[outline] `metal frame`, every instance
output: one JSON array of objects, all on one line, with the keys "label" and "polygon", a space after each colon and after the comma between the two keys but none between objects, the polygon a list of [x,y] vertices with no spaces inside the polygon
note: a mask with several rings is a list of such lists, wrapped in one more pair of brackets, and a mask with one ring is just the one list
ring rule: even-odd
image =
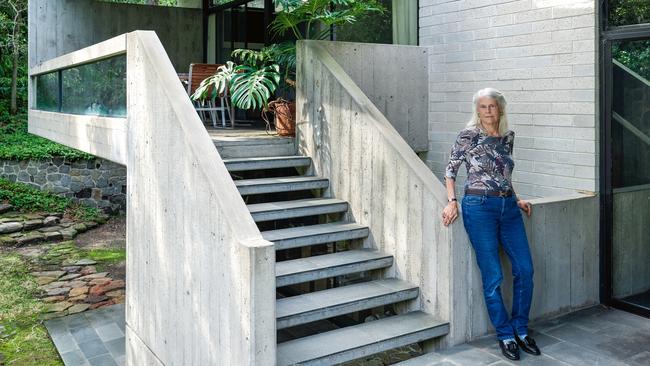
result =
[{"label": "metal frame", "polygon": [[611,171],[612,167],[612,151],[610,142],[612,134],[611,126],[613,86],[612,52],[611,47],[613,41],[629,41],[650,39],[650,23],[613,27],[608,24],[609,0],[600,0],[600,23],[601,30],[600,34],[599,51],[600,88],[599,92],[600,106],[600,146],[599,150],[600,160],[599,185],[600,193],[600,227],[599,231],[600,259],[600,301],[604,304],[646,317],[650,317],[650,309],[639,306],[612,297],[612,269],[613,239],[612,227],[613,223],[613,192]]}]

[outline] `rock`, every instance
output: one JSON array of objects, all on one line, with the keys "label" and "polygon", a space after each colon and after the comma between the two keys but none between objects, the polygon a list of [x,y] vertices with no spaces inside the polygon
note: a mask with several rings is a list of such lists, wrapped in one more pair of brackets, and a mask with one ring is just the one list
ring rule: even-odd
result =
[{"label": "rock", "polygon": [[40,288],[46,291],[48,291],[54,289],[54,288],[67,287],[68,283],[68,282],[59,281],[55,281],[46,285],[40,286]]},{"label": "rock", "polygon": [[104,291],[107,292],[118,289],[123,289],[125,286],[125,281],[121,280],[117,280],[113,281],[109,284],[102,287],[104,287]]},{"label": "rock", "polygon": [[82,312],[88,309],[92,305],[88,304],[75,304],[68,309],[68,314],[74,314]]},{"label": "rock", "polygon": [[62,229],[64,229],[60,226],[50,226],[46,227],[43,227],[37,230],[40,232],[44,232],[42,233],[49,232],[53,232],[58,231]]},{"label": "rock", "polygon": [[89,259],[82,259],[78,261],[74,264],[77,265],[84,266],[89,265],[93,265],[97,264],[97,262],[93,260]]},{"label": "rock", "polygon": [[89,281],[89,284],[94,285],[101,285],[101,286],[109,284],[111,281],[111,279],[109,278],[99,278],[95,279],[91,279],[93,280]]},{"label": "rock", "polygon": [[121,304],[125,302],[125,296],[122,296],[118,297],[112,298],[112,300],[114,303],[115,304]]},{"label": "rock", "polygon": [[50,303],[59,302],[65,300],[65,296],[58,295],[60,296],[53,296],[47,297],[42,299],[42,301],[46,303]]},{"label": "rock", "polygon": [[48,226],[52,226],[57,224],[60,222],[60,218],[55,216],[47,216],[43,221],[43,225]]},{"label": "rock", "polygon": [[13,208],[14,207],[10,204],[0,203],[0,214],[2,214],[12,210]]},{"label": "rock", "polygon": [[46,285],[55,281],[56,281],[56,278],[52,277],[38,277],[37,280],[38,285]]},{"label": "rock", "polygon": [[61,281],[69,281],[75,279],[82,276],[80,275],[82,274],[68,274],[58,279]]},{"label": "rock", "polygon": [[80,302],[84,302],[86,298],[86,295],[82,295],[74,297],[69,297],[68,300],[70,302],[76,303]]},{"label": "rock", "polygon": [[89,280],[101,278],[105,277],[110,273],[106,272],[103,272],[99,273],[95,273],[84,276],[78,279],[81,280],[85,280],[89,281]]},{"label": "rock", "polygon": [[91,229],[99,225],[97,223],[93,221],[88,221],[90,222],[84,222],[84,225],[88,228],[86,229]]},{"label": "rock", "polygon": [[59,240],[63,238],[63,235],[59,232],[48,232],[44,234],[44,237],[46,241],[50,241]]},{"label": "rock", "polygon": [[0,245],[5,246],[12,246],[17,244],[17,240],[15,237],[9,236],[2,236],[4,237],[0,237]]},{"label": "rock", "polygon": [[47,292],[46,296],[51,296],[66,295],[70,290],[70,288],[66,287],[63,287],[59,288],[55,288],[48,291]]},{"label": "rock", "polygon": [[125,294],[124,290],[120,289],[121,290],[116,290],[108,292],[107,291],[105,295],[108,296],[110,298],[123,297]]},{"label": "rock", "polygon": [[40,214],[35,213],[31,213],[29,214],[24,214],[23,217],[27,220],[42,220],[43,218],[44,217]]},{"label": "rock", "polygon": [[96,267],[92,266],[87,266],[80,270],[80,274],[85,275],[93,274],[97,272],[96,269]]},{"label": "rock", "polygon": [[61,269],[69,273],[76,273],[80,271],[81,267],[79,266],[66,266]]},{"label": "rock", "polygon": [[60,232],[62,235],[64,237],[62,238],[67,240],[72,239],[77,235],[77,231],[75,229],[71,228],[67,228],[60,231]]},{"label": "rock", "polygon": [[8,222],[0,224],[0,234],[4,234],[16,232],[22,230],[24,225],[22,223],[16,222]]},{"label": "rock", "polygon": [[71,297],[75,297],[87,294],[89,289],[87,286],[82,286],[84,287],[73,288],[70,290],[69,295]]},{"label": "rock", "polygon": [[94,285],[96,286],[91,287],[89,291],[90,296],[91,295],[98,296],[104,295],[106,291],[105,290],[103,286],[99,285]]},{"label": "rock", "polygon": [[98,309],[96,308],[112,305],[115,303],[111,300],[107,300],[109,301],[105,301],[98,303],[96,303],[90,306],[90,309]]},{"label": "rock", "polygon": [[41,219],[31,219],[24,222],[24,230],[31,230],[42,226],[43,222]]},{"label": "rock", "polygon": [[85,302],[88,303],[93,304],[102,302],[108,300],[108,297],[106,296],[101,295],[99,296],[94,295],[90,295],[86,297]]},{"label": "rock", "polygon": [[44,311],[48,313],[57,312],[61,312],[73,306],[73,304],[69,302],[66,301],[62,302],[54,303],[46,305]]},{"label": "rock", "polygon": [[70,281],[67,286],[73,288],[77,288],[87,286],[87,283],[83,281],[79,281],[75,280],[76,281]]},{"label": "rock", "polygon": [[39,277],[52,277],[57,278],[57,279],[66,274],[66,272],[64,271],[42,271],[40,272],[34,272],[30,273],[34,276]]},{"label": "rock", "polygon": [[36,233],[32,232],[22,237],[16,239],[17,243],[20,246],[35,243],[43,240],[45,237],[44,235],[40,233]]},{"label": "rock", "polygon": [[72,226],[72,227],[79,232],[85,232],[87,229],[86,225],[82,223],[79,223]]},{"label": "rock", "polygon": [[66,316],[67,314],[66,310],[61,312],[51,313],[42,314],[40,317],[44,321],[60,317]]}]

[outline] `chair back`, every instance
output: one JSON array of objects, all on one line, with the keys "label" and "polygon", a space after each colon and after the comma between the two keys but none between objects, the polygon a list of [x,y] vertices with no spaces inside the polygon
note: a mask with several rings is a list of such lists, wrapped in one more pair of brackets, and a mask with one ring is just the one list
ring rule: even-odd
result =
[{"label": "chair back", "polygon": [[192,95],[199,86],[202,81],[208,77],[214,75],[219,67],[223,65],[223,64],[192,63],[189,70],[188,81],[187,89],[188,95]]}]

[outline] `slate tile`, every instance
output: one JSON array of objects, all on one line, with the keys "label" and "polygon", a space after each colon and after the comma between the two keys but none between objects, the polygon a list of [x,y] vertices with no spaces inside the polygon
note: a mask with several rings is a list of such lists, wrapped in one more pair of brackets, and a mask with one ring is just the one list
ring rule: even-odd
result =
[{"label": "slate tile", "polygon": [[109,354],[104,354],[106,355],[102,355],[88,359],[89,364],[92,366],[118,366],[118,365],[115,361]]},{"label": "slate tile", "polygon": [[70,333],[66,333],[68,334],[58,336],[57,338],[53,338],[54,343],[60,355],[61,354],[66,353],[72,351],[79,350],[77,342]]},{"label": "slate tile", "polygon": [[105,346],[113,357],[118,358],[116,357],[124,356],[126,351],[125,352],[126,344],[125,346],[126,339],[124,338],[119,338],[108,342],[105,342]]},{"label": "slate tile", "polygon": [[86,358],[81,351],[77,350],[78,351],[73,351],[61,354],[61,357],[64,362],[66,366],[73,366],[71,365],[78,366],[88,366],[89,364]]},{"label": "slate tile", "polygon": [[545,354],[573,366],[624,366],[625,364],[600,353],[598,353],[590,349],[568,342],[561,342],[550,346],[545,349]]},{"label": "slate tile", "polygon": [[95,330],[99,336],[101,340],[105,342],[113,340],[119,338],[124,338],[124,332],[120,329],[116,323],[112,323],[104,325],[95,328]]},{"label": "slate tile", "polygon": [[99,338],[92,340],[78,344],[79,348],[86,357],[90,358],[109,353],[101,340]]},{"label": "slate tile", "polygon": [[91,341],[96,340],[100,340],[97,334],[93,328],[89,326],[85,326],[87,327],[82,327],[71,329],[71,334],[74,339],[79,343]]}]

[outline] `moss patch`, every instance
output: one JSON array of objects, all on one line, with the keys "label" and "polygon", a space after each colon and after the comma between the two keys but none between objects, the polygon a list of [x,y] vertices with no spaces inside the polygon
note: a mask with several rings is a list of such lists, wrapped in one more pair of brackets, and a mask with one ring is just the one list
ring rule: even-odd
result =
[{"label": "moss patch", "polygon": [[39,317],[43,310],[43,305],[35,298],[36,286],[34,279],[29,273],[29,268],[26,262],[17,255],[0,252],[0,352],[4,358],[4,364],[11,365],[63,365],[49,336]]}]

